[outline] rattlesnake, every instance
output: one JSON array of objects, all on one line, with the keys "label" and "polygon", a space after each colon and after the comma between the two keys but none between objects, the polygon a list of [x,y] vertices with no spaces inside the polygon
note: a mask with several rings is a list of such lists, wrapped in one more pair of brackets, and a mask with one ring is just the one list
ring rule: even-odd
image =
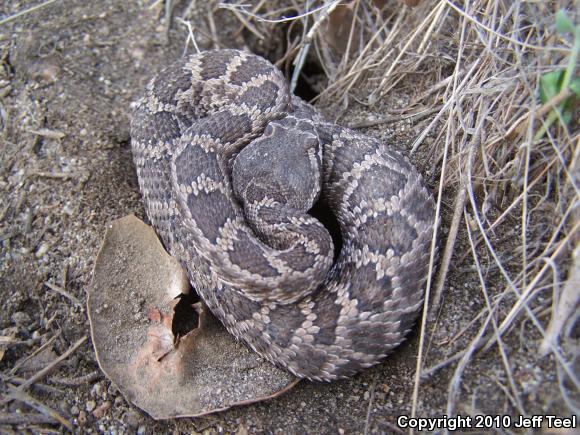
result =
[{"label": "rattlesnake", "polygon": [[[318,380],[342,379],[376,363],[402,342],[414,322],[422,303],[434,222],[434,203],[419,174],[406,158],[378,140],[324,121],[313,107],[291,94],[282,73],[263,58],[237,50],[215,50],[197,54],[170,65],[149,83],[144,96],[135,104],[131,128],[133,157],[148,216],[169,252],[180,260],[204,302],[229,331],[261,355],[298,376]],[[336,247],[325,227],[308,213],[316,202],[332,211],[341,231]]]}]

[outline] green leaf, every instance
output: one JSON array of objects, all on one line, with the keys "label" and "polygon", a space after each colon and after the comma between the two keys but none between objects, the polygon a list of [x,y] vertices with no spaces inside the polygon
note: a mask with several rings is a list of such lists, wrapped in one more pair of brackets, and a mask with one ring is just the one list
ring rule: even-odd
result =
[{"label": "green leaf", "polygon": [[573,21],[568,18],[563,10],[559,10],[556,14],[556,27],[559,33],[575,33],[575,27]]},{"label": "green leaf", "polygon": [[540,79],[540,96],[542,103],[546,103],[560,92],[561,88],[561,84],[564,74],[564,70],[559,70],[544,74]]},{"label": "green leaf", "polygon": [[580,98],[580,76],[576,76],[571,82],[569,86],[576,96]]}]

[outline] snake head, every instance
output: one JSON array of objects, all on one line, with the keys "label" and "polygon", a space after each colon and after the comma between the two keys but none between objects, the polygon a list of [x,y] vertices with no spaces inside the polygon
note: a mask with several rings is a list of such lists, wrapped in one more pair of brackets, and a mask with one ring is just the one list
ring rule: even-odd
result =
[{"label": "snake head", "polygon": [[321,186],[321,162],[319,139],[312,125],[305,120],[291,116],[268,124],[263,134],[248,145],[239,153],[234,162],[232,174],[234,191],[240,201],[245,204],[263,201],[269,199],[289,206],[301,212],[306,212],[312,207],[318,198]]}]

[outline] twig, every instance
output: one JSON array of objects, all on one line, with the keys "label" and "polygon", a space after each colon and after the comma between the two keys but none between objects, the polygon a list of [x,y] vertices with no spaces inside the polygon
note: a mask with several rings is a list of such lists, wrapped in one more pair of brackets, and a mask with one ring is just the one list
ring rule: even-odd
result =
[{"label": "twig", "polygon": [[474,24],[484,29],[488,32],[500,38],[510,42],[513,44],[532,50],[547,51],[554,51],[568,53],[572,50],[559,47],[540,46],[538,45],[529,44],[499,33],[494,30],[488,26],[475,19],[470,15],[458,7],[449,0],[444,0],[447,4],[465,18]]},{"label": "twig", "polygon": [[[433,119],[429,125],[423,130],[419,136],[415,141],[410,152],[411,156],[416,151],[430,131],[439,120],[448,110],[452,105],[453,99],[449,99],[441,108],[439,112]],[[466,85],[468,81],[471,77],[471,75],[479,64],[481,60],[476,59],[465,74],[465,76],[461,83],[458,86],[457,92],[461,91]]]},{"label": "twig", "polygon": [[88,174],[81,172],[59,173],[50,172],[36,171],[29,174],[29,176],[34,176],[42,178],[58,179],[67,180],[75,178],[84,177]]},{"label": "twig", "polygon": [[340,0],[335,0],[317,9],[323,11],[313,24],[312,26],[302,41],[302,45],[298,54],[295,59],[295,66],[290,83],[290,89],[293,93],[297,84],[298,78],[302,69],[311,45],[312,40],[316,34],[320,25],[324,22],[340,3]]},{"label": "twig", "polygon": [[[308,16],[331,6],[332,6],[332,3],[328,3],[321,6],[312,10],[292,17],[277,19],[268,19],[254,14],[244,9],[245,5],[240,5],[224,3],[218,4],[218,8],[232,10],[232,12],[236,10],[257,20],[269,23],[282,23],[299,19]],[[339,3],[341,0],[335,0],[333,3]]]},{"label": "twig", "polygon": [[[520,294],[518,299],[499,327],[498,332],[499,336],[503,335],[507,329],[512,323],[522,309],[524,309],[529,312],[528,301],[533,291],[550,266],[548,261],[544,266],[537,272],[533,280],[528,285],[524,291]],[[574,226],[571,231],[560,243],[557,248],[550,257],[550,261],[554,261],[566,248],[566,242],[575,232],[580,230],[580,222],[577,222]],[[486,346],[486,349],[494,343],[491,340]]]},{"label": "twig", "polygon": [[68,263],[65,262],[63,265],[62,273],[61,277],[62,289],[66,291],[67,287],[68,275],[68,267],[69,269]]},{"label": "twig", "polygon": [[[558,384],[563,398],[566,403],[574,414],[579,415],[580,413],[580,409],[578,401],[573,399],[569,394],[567,386],[565,385],[566,381],[566,377],[562,371],[562,368],[566,368],[562,365],[558,364],[557,367]],[[569,374],[569,370],[564,370],[568,372]]]},{"label": "twig", "polygon": [[[381,96],[385,95],[384,88],[387,80],[390,76],[394,69],[415,39],[420,33],[424,31],[424,28],[428,22],[436,21],[442,12],[444,3],[440,2],[438,6],[433,9],[428,15],[417,27],[409,37],[407,41],[389,67],[389,68],[384,74],[380,84],[373,92],[369,98],[370,101],[375,101]],[[432,25],[428,27],[432,30]]]},{"label": "twig", "polygon": [[57,412],[28,394],[21,390],[20,387],[16,388],[9,385],[8,388],[9,392],[9,396],[13,399],[20,401],[35,409],[44,415],[53,419],[57,422],[66,427],[68,430],[73,431],[73,426],[71,422],[62,416]]},{"label": "twig", "polygon": [[85,335],[75,343],[66,351],[61,355],[54,360],[46,367],[38,372],[26,381],[19,385],[18,388],[19,390],[23,390],[46,376],[55,369],[73,353],[89,338]]},{"label": "twig", "polygon": [[454,211],[443,255],[440,263],[439,270],[435,285],[433,301],[430,310],[430,315],[432,319],[439,312],[439,308],[441,303],[443,290],[447,274],[453,253],[461,218],[462,218],[466,199],[466,189],[465,184],[469,180],[464,179],[455,199],[455,204]]},{"label": "twig", "polygon": [[461,350],[453,355],[438,363],[422,371],[421,376],[421,380],[427,380],[437,372],[462,358],[465,354],[467,350]]},{"label": "twig", "polygon": [[421,321],[421,328],[414,381],[414,385],[412,397],[412,401],[411,418],[416,417],[418,401],[419,387],[421,379],[421,373],[423,361],[423,355],[427,324],[429,301],[431,291],[432,279],[437,248],[437,235],[441,217],[441,206],[443,194],[443,181],[446,175],[447,162],[448,144],[446,143],[444,150],[444,154],[436,205],[434,225],[430,249],[430,254],[428,272],[425,293],[425,297]]},{"label": "twig", "polygon": [[1,412],[0,415],[0,425],[26,425],[47,424],[56,423],[57,421],[53,418],[49,416],[42,414],[27,414],[5,413]]},{"label": "twig", "polygon": [[265,38],[263,34],[258,31],[258,29],[249,22],[238,10],[234,8],[230,8],[231,11],[242,24],[242,26],[246,28],[260,40],[264,40]]},{"label": "twig", "polygon": [[4,234],[1,234],[0,237],[0,242],[11,239],[21,234],[21,232],[18,228],[14,228],[16,229],[13,229]]},{"label": "twig", "polygon": [[49,5],[53,3],[58,0],[48,0],[43,3],[34,6],[10,16],[2,20],[0,20],[0,25],[6,24],[7,23],[19,17],[39,9]]},{"label": "twig", "polygon": [[42,128],[43,129],[33,130],[28,130],[29,132],[39,136],[45,137],[51,139],[61,139],[65,137],[67,135],[64,133],[59,131]]},{"label": "twig", "polygon": [[375,374],[370,388],[369,398],[369,402],[367,407],[367,411],[365,421],[364,435],[366,435],[369,433],[370,421],[370,417],[372,409],[372,407],[374,399],[375,391],[378,375],[379,374]]},{"label": "twig", "polygon": [[183,20],[181,17],[177,17],[176,20],[186,26],[188,30],[188,37],[185,44],[184,51],[184,56],[187,52],[187,50],[189,43],[190,39],[191,40],[197,53],[200,53],[200,51],[194,36],[192,27],[190,22],[188,21]]},{"label": "twig", "polygon": [[472,254],[480,283],[481,288],[486,304],[493,329],[498,345],[499,350],[503,361],[507,377],[511,388],[514,394],[513,398],[516,407],[521,415],[526,415],[526,413],[521,402],[513,377],[508,358],[502,340],[498,333],[498,326],[490,300],[486,285],[477,255],[473,238],[467,219],[465,219],[466,228]]},{"label": "twig", "polygon": [[173,14],[174,5],[173,0],[164,0],[165,10],[165,19],[164,28],[165,40],[168,44],[169,40],[169,32],[171,27],[171,23]]},{"label": "twig", "polygon": [[[267,1],[268,0],[261,0],[252,8],[251,13],[255,14],[260,10]],[[236,39],[239,37],[243,30],[245,26],[243,22],[242,21],[242,25],[240,25],[238,29],[234,34],[234,38]],[[235,16],[239,19],[238,15]]]},{"label": "twig", "polygon": [[83,308],[83,305],[81,301],[73,295],[68,292],[62,288],[56,285],[49,282],[45,282],[44,285],[53,291],[63,296],[71,301],[76,305],[82,308]]},{"label": "twig", "polygon": [[[54,395],[53,396],[66,394],[64,391],[52,386],[37,382],[31,387],[46,394]],[[0,375],[0,379],[5,382],[9,382],[13,384],[19,385],[26,381],[26,379],[19,377],[12,377]]]},{"label": "twig", "polygon": [[349,124],[348,127],[352,129],[371,127],[383,124],[398,122],[405,120],[409,120],[412,122],[417,122],[436,113],[440,112],[441,106],[428,109],[415,113],[404,115],[390,116],[382,117],[377,119],[367,120],[360,121]]},{"label": "twig", "polygon": [[[534,119],[542,118],[548,113],[559,106],[563,102],[573,94],[570,88],[565,88],[536,110],[528,112],[521,117],[515,122],[512,125],[506,133],[504,137],[512,140],[524,133],[524,131],[528,128],[528,124]],[[500,138],[496,140],[503,139]]]},{"label": "twig", "polygon": [[490,320],[491,320],[491,314],[490,314],[476,336],[465,350],[455,355],[461,357],[457,358],[460,360],[451,380],[449,383],[448,398],[446,410],[446,414],[450,417],[455,415],[455,404],[458,398],[461,379],[464,371],[472,356],[481,346],[482,340]]},{"label": "twig", "polygon": [[41,352],[47,348],[52,345],[52,344],[61,334],[63,330],[59,330],[51,337],[41,346],[29,355],[21,360],[18,361],[10,371],[11,374],[15,374],[22,365]]},{"label": "twig", "polygon": [[210,28],[210,32],[212,36],[211,40],[212,42],[212,48],[216,49],[219,48],[218,43],[219,39],[217,35],[217,33],[213,12],[213,8],[210,8],[207,15],[209,28]]},{"label": "twig", "polygon": [[94,371],[86,375],[74,378],[65,378],[51,377],[50,382],[60,385],[69,386],[76,386],[89,384],[93,382],[102,378],[102,374],[98,371]]}]

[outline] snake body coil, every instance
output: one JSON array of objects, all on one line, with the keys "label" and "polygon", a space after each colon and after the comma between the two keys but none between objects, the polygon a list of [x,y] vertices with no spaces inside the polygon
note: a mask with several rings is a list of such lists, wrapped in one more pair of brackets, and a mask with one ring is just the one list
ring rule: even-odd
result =
[{"label": "snake body coil", "polygon": [[[217,50],[198,54],[167,67],[148,86],[144,97],[136,103],[131,128],[133,156],[148,216],[169,252],[181,261],[200,296],[230,332],[266,358],[301,377],[325,381],[348,376],[379,361],[401,343],[414,322],[422,303],[434,218],[433,201],[416,169],[405,158],[376,139],[323,121],[313,107],[290,95],[285,79],[275,67],[262,58],[236,50]],[[307,212],[318,202],[332,211],[340,228],[342,246],[334,246],[327,229]]]}]

